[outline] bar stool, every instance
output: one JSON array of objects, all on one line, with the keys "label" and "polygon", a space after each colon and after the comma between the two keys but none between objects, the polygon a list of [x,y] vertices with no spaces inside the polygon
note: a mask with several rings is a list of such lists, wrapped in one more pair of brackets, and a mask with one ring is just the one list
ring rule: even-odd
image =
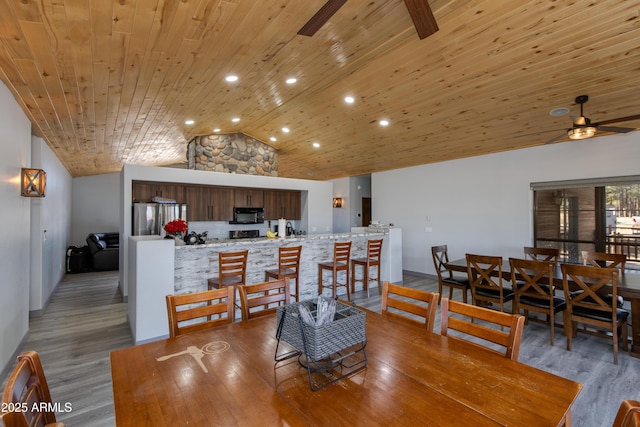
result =
[{"label": "bar stool", "polygon": [[[332,297],[337,299],[337,287],[342,286],[346,287],[347,300],[350,301],[349,284],[349,274],[351,242],[334,242],[334,252],[333,261],[318,263],[318,294],[321,295],[324,287],[332,288]],[[332,271],[332,283],[325,285],[323,282],[323,270],[328,270]],[[345,283],[338,283],[338,272],[343,271],[345,272]]]},{"label": "bar stool", "polygon": [[[351,260],[352,275],[351,284],[351,292],[355,293],[355,286],[356,282],[363,282],[363,290],[367,290],[367,297],[369,297],[369,281],[377,281],[380,295],[382,292],[380,278],[380,258],[383,240],[379,239],[380,240],[368,240],[367,245],[367,258],[356,258]],[[356,269],[357,266],[363,266],[363,273],[362,280],[357,280]],[[377,267],[377,276],[374,278],[370,278],[370,267]]]},{"label": "bar stool", "polygon": [[279,250],[278,269],[273,269],[265,270],[265,281],[269,281],[271,279],[279,280],[284,278],[295,279],[295,284],[297,291],[294,291],[293,287],[291,287],[291,296],[296,303],[298,301],[299,283],[299,266],[302,246],[296,246],[294,247],[280,247]]},{"label": "bar stool", "polygon": [[208,279],[208,290],[231,286],[244,285],[246,281],[246,267],[248,255],[248,250],[243,251],[229,252],[218,252],[219,276],[215,278]]}]

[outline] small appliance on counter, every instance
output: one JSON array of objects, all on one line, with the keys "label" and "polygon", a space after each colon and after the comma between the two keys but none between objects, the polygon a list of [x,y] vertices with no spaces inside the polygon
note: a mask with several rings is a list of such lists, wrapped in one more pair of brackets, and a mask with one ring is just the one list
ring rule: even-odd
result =
[{"label": "small appliance on counter", "polygon": [[199,234],[194,231],[192,231],[184,237],[184,240],[187,245],[203,244],[206,242],[206,238],[208,234],[208,232],[206,231],[200,234]]},{"label": "small appliance on counter", "polygon": [[232,239],[252,238],[256,238],[260,237],[260,233],[259,230],[232,230],[234,231],[229,231],[229,238]]},{"label": "small appliance on counter", "polygon": [[282,238],[286,237],[295,236],[296,234],[295,230],[293,227],[292,223],[283,218],[282,218],[278,220],[278,225],[275,226],[275,231],[278,232],[278,236]]}]

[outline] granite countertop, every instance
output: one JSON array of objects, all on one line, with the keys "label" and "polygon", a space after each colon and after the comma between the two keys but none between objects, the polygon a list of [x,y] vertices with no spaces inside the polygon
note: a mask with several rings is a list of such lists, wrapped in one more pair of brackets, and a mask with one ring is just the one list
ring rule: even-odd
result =
[{"label": "granite countertop", "polygon": [[182,249],[210,247],[220,245],[227,245],[232,244],[247,245],[267,243],[272,242],[276,243],[289,242],[312,240],[319,240],[324,239],[333,240],[346,239],[355,236],[381,236],[387,234],[386,232],[359,232],[357,233],[332,233],[322,234],[300,235],[292,236],[284,238],[278,238],[270,239],[266,237],[233,239],[223,239],[207,240],[205,244],[189,245],[176,246],[176,249]]}]

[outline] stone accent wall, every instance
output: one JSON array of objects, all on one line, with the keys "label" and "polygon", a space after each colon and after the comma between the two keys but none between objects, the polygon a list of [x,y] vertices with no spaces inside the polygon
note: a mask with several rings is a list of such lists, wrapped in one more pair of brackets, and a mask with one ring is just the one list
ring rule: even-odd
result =
[{"label": "stone accent wall", "polygon": [[189,143],[187,156],[190,168],[198,170],[265,176],[278,176],[277,150],[267,144],[241,133],[219,134],[197,136]]}]

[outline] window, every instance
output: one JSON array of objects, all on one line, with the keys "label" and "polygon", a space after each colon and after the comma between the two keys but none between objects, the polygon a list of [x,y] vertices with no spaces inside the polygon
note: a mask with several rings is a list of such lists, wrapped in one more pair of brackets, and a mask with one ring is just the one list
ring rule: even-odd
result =
[{"label": "window", "polygon": [[551,183],[531,184],[534,191],[534,244],[538,247],[552,247],[560,250],[560,261],[581,264],[580,252],[586,250],[613,253],[626,253],[629,268],[640,267],[640,177],[635,177],[635,182],[618,182],[611,178],[611,184],[598,180],[591,185],[589,181],[571,181]]}]

